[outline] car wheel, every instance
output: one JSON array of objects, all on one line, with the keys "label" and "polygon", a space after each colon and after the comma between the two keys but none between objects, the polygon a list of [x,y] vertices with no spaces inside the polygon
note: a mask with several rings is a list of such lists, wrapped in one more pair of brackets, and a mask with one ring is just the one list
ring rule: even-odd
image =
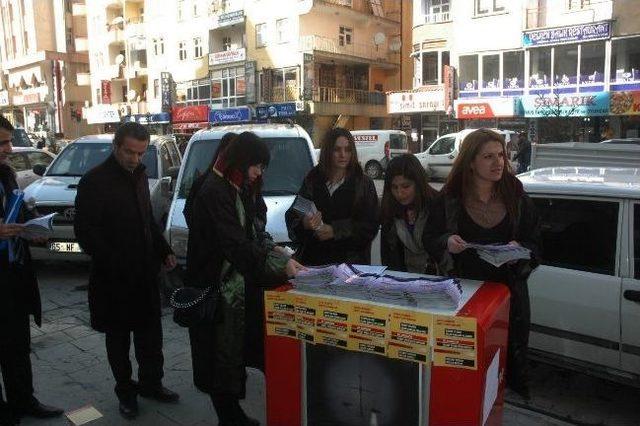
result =
[{"label": "car wheel", "polygon": [[369,161],[365,166],[365,172],[369,177],[373,179],[377,179],[382,177],[383,170],[381,165],[379,162],[375,161]]}]

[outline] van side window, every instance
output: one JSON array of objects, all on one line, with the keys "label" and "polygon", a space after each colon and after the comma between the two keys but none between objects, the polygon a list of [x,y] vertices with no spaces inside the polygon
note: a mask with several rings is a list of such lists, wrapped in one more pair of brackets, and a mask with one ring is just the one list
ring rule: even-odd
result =
[{"label": "van side window", "polygon": [[617,250],[618,232],[618,221],[619,203],[611,201],[599,201],[572,199],[548,198],[534,198],[542,223],[542,264],[557,267],[614,276]]},{"label": "van side window", "polygon": [[162,168],[162,176],[168,176],[168,171],[172,164],[167,146],[167,144],[166,143],[161,145],[160,152]]},{"label": "van side window", "polygon": [[391,134],[390,137],[390,149],[405,150],[408,148],[407,137],[406,135],[396,134]]},{"label": "van side window", "polygon": [[447,137],[436,140],[433,144],[429,149],[429,154],[434,155],[444,155],[449,154],[453,152],[455,147],[455,137]]},{"label": "van side window", "polygon": [[634,256],[634,279],[640,279],[640,204],[635,204],[634,207],[633,232]]}]

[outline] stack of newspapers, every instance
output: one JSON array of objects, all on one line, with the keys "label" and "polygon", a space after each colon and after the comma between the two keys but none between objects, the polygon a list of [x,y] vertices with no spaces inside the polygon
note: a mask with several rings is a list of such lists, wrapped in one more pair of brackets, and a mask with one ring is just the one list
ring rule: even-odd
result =
[{"label": "stack of newspapers", "polygon": [[404,306],[424,308],[458,309],[462,295],[462,289],[458,280],[449,278],[435,277],[402,278],[391,274],[384,274],[385,267],[361,267],[357,265],[340,264],[313,268],[300,272],[293,281],[295,288],[305,292],[338,296],[348,298],[373,301]]},{"label": "stack of newspapers", "polygon": [[523,259],[527,260],[531,258],[531,251],[528,249],[520,246],[510,245],[491,245],[469,244],[466,247],[475,249],[481,259],[491,264],[496,267],[499,267],[509,262]]}]

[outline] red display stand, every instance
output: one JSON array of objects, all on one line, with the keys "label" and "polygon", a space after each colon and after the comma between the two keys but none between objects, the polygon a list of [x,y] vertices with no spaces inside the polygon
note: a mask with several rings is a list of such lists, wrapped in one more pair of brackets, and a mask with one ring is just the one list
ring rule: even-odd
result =
[{"label": "red display stand", "polygon": [[[477,370],[435,366],[431,362],[423,367],[430,373],[426,391],[415,398],[424,398],[425,413],[420,414],[420,426],[500,425],[502,421],[504,384],[506,362],[509,307],[509,291],[505,285],[485,282],[479,288],[475,285],[475,292],[455,316],[475,318],[477,323]],[[265,366],[267,409],[267,426],[302,426],[308,424],[306,415],[304,342],[280,336],[267,336],[265,342]],[[394,360],[392,362],[405,363],[410,361]]]}]

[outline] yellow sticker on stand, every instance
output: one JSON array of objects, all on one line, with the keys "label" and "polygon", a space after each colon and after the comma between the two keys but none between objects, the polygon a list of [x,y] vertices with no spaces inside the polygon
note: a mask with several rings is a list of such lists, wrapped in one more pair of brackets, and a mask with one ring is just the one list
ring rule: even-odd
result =
[{"label": "yellow sticker on stand", "polygon": [[388,348],[388,357],[418,362],[427,363],[430,361],[430,338],[433,316],[429,313],[406,310],[391,310],[390,314]]},{"label": "yellow sticker on stand", "polygon": [[268,336],[280,336],[293,338],[297,337],[295,317],[295,310],[291,294],[287,292],[267,291],[264,296],[265,300],[265,312],[266,332]]},{"label": "yellow sticker on stand", "polygon": [[315,299],[317,303],[316,316],[316,329],[315,337],[316,343],[324,344],[349,349],[347,344],[348,338],[349,322],[351,314],[351,302],[320,297]]},{"label": "yellow sticker on stand", "polygon": [[348,349],[356,351],[371,353],[382,355],[386,355],[386,341],[389,330],[389,308],[366,303],[354,302],[351,306],[351,310],[349,329]]},{"label": "yellow sticker on stand", "polygon": [[298,338],[308,343],[315,343],[316,339],[316,323],[317,301],[315,297],[305,294],[294,294],[292,299],[295,311],[295,319],[297,335]]},{"label": "yellow sticker on stand", "polygon": [[451,316],[434,316],[434,353],[433,358],[434,366],[463,368],[477,370],[477,320],[471,317]]}]

